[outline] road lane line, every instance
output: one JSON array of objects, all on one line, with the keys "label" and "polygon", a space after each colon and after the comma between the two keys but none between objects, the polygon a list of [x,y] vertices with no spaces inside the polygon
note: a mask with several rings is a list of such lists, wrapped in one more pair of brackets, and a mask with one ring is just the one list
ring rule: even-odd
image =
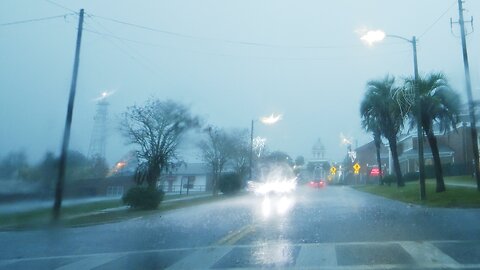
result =
[{"label": "road lane line", "polygon": [[93,269],[106,263],[110,262],[119,258],[123,256],[121,255],[116,254],[118,255],[98,256],[93,256],[74,262],[55,269],[56,270],[74,270],[81,269],[88,270]]},{"label": "road lane line", "polygon": [[331,244],[318,244],[314,245],[302,246],[296,259],[295,267],[337,267],[337,260],[335,248],[335,245]]},{"label": "road lane line", "polygon": [[455,260],[430,243],[424,242],[401,242],[400,244],[404,250],[408,252],[413,259],[420,265],[427,265],[436,264],[440,266],[447,265],[455,265],[460,266],[460,264]]},{"label": "road lane line", "polygon": [[171,270],[180,269],[208,269],[229,252],[234,248],[232,247],[223,246],[223,247],[210,248],[198,250],[189,255],[167,268],[167,269]]},{"label": "road lane line", "polygon": [[231,233],[222,238],[214,244],[219,246],[224,245],[233,245],[241,239],[250,233],[254,232],[256,228],[256,225],[250,224],[243,227],[238,230]]}]

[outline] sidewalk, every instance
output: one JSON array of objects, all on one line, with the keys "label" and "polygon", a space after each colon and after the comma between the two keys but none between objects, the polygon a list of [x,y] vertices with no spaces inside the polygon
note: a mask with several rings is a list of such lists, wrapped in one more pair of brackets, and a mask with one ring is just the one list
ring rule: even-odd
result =
[{"label": "sidewalk", "polygon": [[449,186],[465,187],[470,188],[477,188],[477,185],[476,184],[462,183],[449,182],[445,182],[446,185]]},{"label": "sidewalk", "polygon": [[[25,212],[36,210],[47,209],[53,207],[53,200],[33,200],[29,201],[24,201],[16,202],[12,203],[12,202],[8,203],[0,204],[0,214],[20,213]],[[111,197],[104,196],[100,197],[81,198],[73,199],[64,199],[62,202],[62,206],[71,206],[94,202],[114,200],[118,200],[122,197],[117,197],[109,196]]]},{"label": "sidewalk", "polygon": [[168,195],[163,198],[165,199],[161,202],[164,203],[169,203],[173,202],[189,200],[199,198],[208,197],[212,196],[212,193],[210,191],[209,193],[205,193],[192,195],[186,195],[179,198],[168,198]]},{"label": "sidewalk", "polygon": [[[10,214],[26,212],[35,210],[50,209],[53,205],[53,200],[34,200],[30,201],[23,201],[14,203],[10,203],[0,204],[0,214]],[[102,197],[97,197],[74,199],[66,199],[62,201],[62,206],[72,206],[95,202],[104,201],[117,200],[121,200],[121,197],[117,196],[118,197],[111,196],[109,197],[106,196]],[[175,195],[165,195],[164,199],[161,203],[169,203],[199,198],[212,196],[212,193],[200,193],[202,194],[183,195],[179,198]],[[114,208],[101,210],[103,211],[110,210],[124,209],[128,206],[122,206]],[[168,198],[173,197],[175,198]]]}]

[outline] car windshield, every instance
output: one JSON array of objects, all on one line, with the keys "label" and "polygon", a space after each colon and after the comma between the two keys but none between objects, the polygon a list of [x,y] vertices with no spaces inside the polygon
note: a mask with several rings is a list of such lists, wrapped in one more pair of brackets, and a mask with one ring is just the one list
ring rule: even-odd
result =
[{"label": "car windshield", "polygon": [[475,18],[480,15],[480,0],[375,0],[297,1],[275,0],[132,1],[120,0],[87,1],[79,0],[1,0],[0,5],[0,224],[0,269],[470,269],[480,269],[480,160],[479,156],[480,40]]}]

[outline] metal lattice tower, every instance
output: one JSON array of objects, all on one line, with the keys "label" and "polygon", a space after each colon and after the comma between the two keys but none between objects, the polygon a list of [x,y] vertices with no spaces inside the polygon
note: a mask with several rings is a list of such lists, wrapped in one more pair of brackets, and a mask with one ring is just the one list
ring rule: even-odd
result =
[{"label": "metal lattice tower", "polygon": [[94,117],[94,123],[91,135],[90,143],[89,147],[88,156],[91,158],[95,157],[105,159],[106,149],[107,126],[107,122],[108,108],[109,104],[106,100],[106,95],[102,93],[102,99],[101,97],[97,104],[97,109],[96,113]]}]

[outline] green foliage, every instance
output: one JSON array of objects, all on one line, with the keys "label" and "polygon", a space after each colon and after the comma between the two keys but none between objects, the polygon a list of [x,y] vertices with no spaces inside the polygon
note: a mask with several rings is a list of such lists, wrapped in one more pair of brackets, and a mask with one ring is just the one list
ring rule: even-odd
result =
[{"label": "green foliage", "polygon": [[137,186],[130,189],[128,191],[122,198],[124,204],[130,206],[131,208],[145,210],[152,210],[157,208],[163,199],[165,192],[154,189],[146,187]]},{"label": "green foliage", "polygon": [[396,147],[397,141],[397,136],[403,128],[406,109],[401,106],[402,102],[402,87],[398,86],[393,76],[387,75],[384,79],[378,80],[372,80],[367,83],[365,96],[360,105],[360,114],[362,118],[362,127],[367,131],[372,132],[376,145],[379,145],[382,136],[386,138],[390,144],[395,172],[398,181],[397,186],[403,186],[403,180]]},{"label": "green foliage", "polygon": [[305,158],[302,156],[297,156],[297,158],[295,160],[295,165],[297,166],[301,166],[305,165]]},{"label": "green foliage", "polygon": [[228,195],[237,193],[241,188],[242,183],[242,179],[241,175],[234,173],[230,173],[228,174],[222,175],[220,178],[219,184],[219,188],[221,192]]},{"label": "green foliage", "polygon": [[389,184],[387,185],[391,185],[391,183],[396,183],[397,181],[397,179],[395,175],[388,175],[384,177],[383,178],[384,183]]},{"label": "green foliage", "polygon": [[409,172],[404,175],[404,181],[407,182],[411,182],[419,180],[419,173],[417,172]]},{"label": "green foliage", "polygon": [[0,179],[25,179],[28,173],[27,172],[29,168],[27,158],[25,152],[21,151],[11,152],[4,157],[0,160]]}]

